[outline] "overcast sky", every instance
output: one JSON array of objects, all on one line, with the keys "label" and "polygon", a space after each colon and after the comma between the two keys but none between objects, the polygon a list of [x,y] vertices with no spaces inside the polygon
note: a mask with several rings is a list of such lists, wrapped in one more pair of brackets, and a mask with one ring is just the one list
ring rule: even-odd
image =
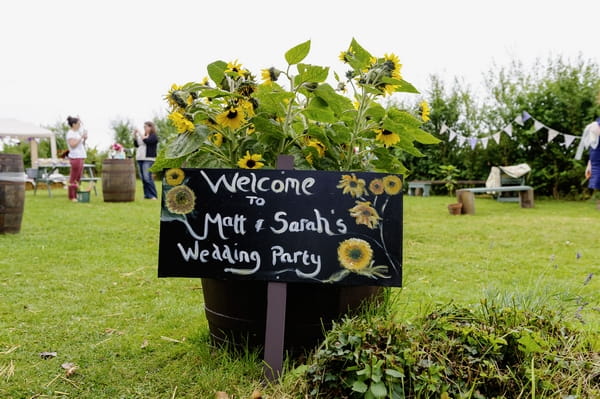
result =
[{"label": "overcast sky", "polygon": [[482,75],[496,65],[507,65],[512,58],[529,65],[537,58],[545,59],[559,55],[574,59],[579,55],[596,63],[600,62],[600,0],[423,0],[419,1],[345,0],[341,1],[309,0],[202,1],[198,0],[145,1],[113,0],[94,1],[44,0],[1,0],[0,5],[0,117],[9,117],[44,125],[52,125],[70,115],[80,115],[90,133],[90,144],[105,149],[111,141],[110,121],[128,118],[139,126],[156,115],[164,115],[166,107],[162,97],[172,84],[198,80],[206,75],[206,65],[216,60],[232,61],[236,59],[258,77],[262,68],[272,66],[285,67],[283,53],[295,45],[310,39],[312,43],[311,52],[305,62],[329,66],[342,74],[345,69],[337,58],[353,37],[376,57],[392,52],[401,59],[403,77],[423,92],[427,89],[430,74],[438,74],[449,83],[455,77],[461,78],[475,88],[482,83]]}]

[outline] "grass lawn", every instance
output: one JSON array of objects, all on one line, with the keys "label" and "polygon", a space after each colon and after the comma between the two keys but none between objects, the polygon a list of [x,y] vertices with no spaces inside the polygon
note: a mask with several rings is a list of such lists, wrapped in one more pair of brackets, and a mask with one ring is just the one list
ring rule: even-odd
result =
[{"label": "grass lawn", "polygon": [[[138,182],[137,201],[125,203],[106,203],[92,194],[90,203],[69,203],[64,189],[54,189],[52,199],[42,190],[27,193],[22,228],[20,234],[0,236],[0,398],[213,398],[216,391],[225,391],[237,398],[247,398],[261,384],[262,360],[251,354],[237,357],[209,346],[207,325],[202,306],[202,292],[199,279],[157,279],[157,257],[160,204],[156,201],[142,200],[141,187]],[[404,288],[392,290],[397,295],[398,317],[409,318],[424,307],[436,302],[476,303],[485,296],[512,296],[522,303],[538,301],[565,307],[568,317],[585,331],[596,331],[600,325],[600,248],[596,243],[595,231],[600,222],[600,213],[592,202],[537,201],[535,209],[522,209],[515,203],[501,203],[480,197],[476,201],[476,216],[450,216],[446,208],[449,197],[405,197],[404,226]],[[78,368],[67,378],[63,363],[72,363]],[[40,358],[40,352],[56,352],[56,358]]]}]

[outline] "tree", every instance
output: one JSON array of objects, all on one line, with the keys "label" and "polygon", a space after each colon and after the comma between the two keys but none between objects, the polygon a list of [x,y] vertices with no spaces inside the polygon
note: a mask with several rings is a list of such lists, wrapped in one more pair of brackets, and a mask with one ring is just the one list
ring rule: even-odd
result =
[{"label": "tree", "polygon": [[127,154],[132,156],[134,153],[133,135],[132,134],[134,127],[133,123],[128,119],[118,119],[111,121],[111,127],[113,130],[113,136],[114,142],[123,145]]}]

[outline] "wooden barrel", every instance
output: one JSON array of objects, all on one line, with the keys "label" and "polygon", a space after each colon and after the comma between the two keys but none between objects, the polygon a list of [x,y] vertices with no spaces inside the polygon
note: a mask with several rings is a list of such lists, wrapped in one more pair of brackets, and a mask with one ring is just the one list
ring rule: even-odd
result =
[{"label": "wooden barrel", "polygon": [[102,186],[103,198],[105,202],[130,202],[135,200],[136,182],[135,165],[133,159],[104,159],[102,166]]},{"label": "wooden barrel", "polygon": [[[217,344],[224,344],[239,348],[260,349],[264,346],[267,297],[267,282],[258,281],[219,280],[203,278],[202,283],[205,305],[205,311],[212,341]],[[343,315],[357,310],[365,300],[380,298],[383,292],[382,287],[360,286],[340,286],[294,283],[287,283],[286,320],[284,342],[285,349],[299,355],[304,350],[317,346],[324,336],[324,329],[330,329],[333,321],[340,319]]]},{"label": "wooden barrel", "polygon": [[0,154],[0,233],[18,233],[21,227],[25,198],[25,178],[23,160],[21,154]]}]

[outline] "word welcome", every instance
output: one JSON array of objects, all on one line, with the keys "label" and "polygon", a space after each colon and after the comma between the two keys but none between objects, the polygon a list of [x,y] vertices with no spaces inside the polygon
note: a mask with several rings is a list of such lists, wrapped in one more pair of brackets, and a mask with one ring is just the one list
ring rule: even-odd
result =
[{"label": "word welcome", "polygon": [[228,180],[227,175],[221,175],[214,183],[211,179],[202,169],[200,173],[207,183],[213,193],[217,193],[221,186],[226,190],[232,193],[242,192],[261,193],[271,192],[276,193],[293,193],[296,195],[313,195],[314,193],[309,190],[316,182],[315,178],[311,177],[300,179],[292,177],[286,177],[282,179],[273,178],[265,176],[258,178],[255,173],[250,173],[250,176],[241,175],[237,172]]}]

